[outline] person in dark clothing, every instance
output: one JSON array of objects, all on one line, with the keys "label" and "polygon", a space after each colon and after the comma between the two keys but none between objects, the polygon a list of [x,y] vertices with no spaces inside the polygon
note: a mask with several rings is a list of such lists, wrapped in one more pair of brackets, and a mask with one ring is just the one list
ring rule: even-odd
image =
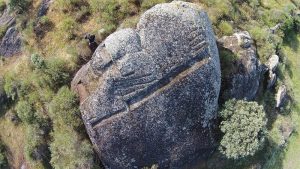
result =
[{"label": "person in dark clothing", "polygon": [[89,42],[89,47],[92,52],[93,52],[97,49],[98,45],[98,44],[95,40],[95,35],[88,34],[85,36],[85,40],[86,38]]}]

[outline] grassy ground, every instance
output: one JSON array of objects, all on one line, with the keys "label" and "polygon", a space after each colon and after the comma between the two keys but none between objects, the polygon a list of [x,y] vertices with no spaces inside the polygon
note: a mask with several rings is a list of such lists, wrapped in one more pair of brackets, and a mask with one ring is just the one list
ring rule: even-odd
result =
[{"label": "grassy ground", "polygon": [[23,125],[17,125],[13,124],[10,120],[8,120],[4,117],[0,119],[0,135],[1,139],[6,146],[7,154],[8,161],[11,168],[13,169],[17,169],[21,167],[23,162],[24,162],[24,157],[23,153],[24,149],[24,145],[25,133]]},{"label": "grassy ground", "polygon": [[294,108],[292,113],[293,119],[296,123],[296,131],[297,131],[291,138],[289,142],[289,146],[287,148],[284,153],[283,168],[286,169],[299,169],[300,167],[300,136],[296,133],[300,131],[300,126],[297,122],[299,123],[300,118],[298,117],[300,104],[300,47],[299,43],[300,39],[300,35],[297,36],[297,37],[292,40],[289,41],[289,44],[286,44],[283,48],[283,50],[288,60],[287,60],[290,66],[290,73],[286,73],[286,80],[288,84],[289,87],[292,88],[292,92],[295,103],[295,108]]}]

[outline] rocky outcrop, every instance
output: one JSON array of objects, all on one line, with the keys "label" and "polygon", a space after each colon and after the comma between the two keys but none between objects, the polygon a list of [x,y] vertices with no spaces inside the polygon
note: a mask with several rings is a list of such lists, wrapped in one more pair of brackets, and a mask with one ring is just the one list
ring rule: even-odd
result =
[{"label": "rocky outcrop", "polygon": [[269,59],[267,63],[266,62],[266,66],[268,69],[268,82],[267,87],[268,89],[272,88],[275,84],[277,79],[276,70],[279,64],[279,56],[277,55],[272,55]]},{"label": "rocky outcrop", "polygon": [[190,3],[175,1],[171,3],[157,5],[144,13],[139,22],[136,30],[132,29],[119,30],[108,37],[97,49],[92,58],[77,74],[72,83],[72,88],[79,93],[81,100],[81,112],[87,131],[94,146],[106,168],[116,169],[121,168],[140,168],[154,164],[158,164],[159,168],[182,168],[193,160],[206,158],[216,148],[213,130],[220,87],[220,71],[219,58],[214,36],[207,14]]},{"label": "rocky outcrop", "polygon": [[0,109],[4,106],[6,101],[7,101],[7,97],[5,92],[4,89],[4,81],[0,76]]},{"label": "rocky outcrop", "polygon": [[280,86],[277,92],[276,97],[276,108],[282,107],[287,96],[287,89],[285,85],[281,85],[283,86]]},{"label": "rocky outcrop", "polygon": [[9,57],[14,55],[20,53],[21,49],[21,38],[19,33],[15,27],[15,18],[11,13],[10,15],[9,9],[5,9],[5,10],[1,17],[0,18],[0,28],[5,30],[6,32],[1,40],[0,38],[0,56]]},{"label": "rocky outcrop", "polygon": [[5,9],[5,10],[1,16],[0,19],[0,27],[5,27],[7,28],[13,26],[15,23],[15,17],[11,15],[8,9]]},{"label": "rocky outcrop", "polygon": [[54,0],[42,0],[41,4],[40,4],[37,16],[40,17],[41,17],[47,14],[48,9],[50,5],[53,1]]},{"label": "rocky outcrop", "polygon": [[8,29],[5,35],[2,39],[0,46],[0,56],[9,57],[17,54],[21,52],[21,38],[19,33],[15,27],[12,27]]},{"label": "rocky outcrop", "polygon": [[267,64],[266,64],[269,70],[270,71],[274,72],[276,69],[279,63],[279,56],[277,55],[272,55],[269,59]]},{"label": "rocky outcrop", "polygon": [[[248,32],[241,32],[233,34],[232,36],[225,36],[218,40],[219,47],[231,52],[231,53],[237,57],[229,61],[222,57],[227,57],[221,55],[220,57],[228,62],[231,62],[232,67],[234,67],[231,72],[227,74],[223,74],[222,95],[222,99],[226,100],[231,98],[253,100],[259,88],[260,83],[261,65],[256,55],[256,49],[252,39]],[[228,70],[228,67],[223,68]]]}]

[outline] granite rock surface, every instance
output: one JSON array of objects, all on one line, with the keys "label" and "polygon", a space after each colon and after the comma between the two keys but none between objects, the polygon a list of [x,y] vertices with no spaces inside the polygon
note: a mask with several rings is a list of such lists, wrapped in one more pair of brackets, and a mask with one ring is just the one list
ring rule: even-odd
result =
[{"label": "granite rock surface", "polygon": [[136,29],[122,29],[110,35],[96,50],[91,60],[79,70],[72,83],[72,88],[79,93],[81,104],[82,117],[91,140],[105,167],[109,169],[140,168],[157,164],[161,168],[185,168],[194,160],[207,158],[216,147],[214,127],[217,114],[221,78],[219,57],[214,35],[207,14],[196,6],[186,2],[174,1],[174,2],[157,5],[144,13],[141,18]]}]

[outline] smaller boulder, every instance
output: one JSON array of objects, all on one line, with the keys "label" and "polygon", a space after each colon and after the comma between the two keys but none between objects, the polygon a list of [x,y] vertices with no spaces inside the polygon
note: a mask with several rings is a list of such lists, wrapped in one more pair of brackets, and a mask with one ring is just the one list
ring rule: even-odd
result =
[{"label": "smaller boulder", "polygon": [[[251,37],[249,33],[245,31],[236,33],[231,36],[225,36],[218,40],[219,49],[226,51],[231,53],[237,57],[233,59],[228,59],[228,56],[223,56],[221,51],[220,57],[222,68],[223,74],[222,89],[221,99],[226,100],[234,98],[237,99],[243,99],[250,100],[254,99],[259,88],[260,83],[260,79],[262,68],[262,66],[259,61],[256,54],[256,48]],[[231,71],[228,73],[229,68]]]},{"label": "smaller boulder", "polygon": [[0,44],[0,56],[9,57],[17,54],[21,52],[21,37],[18,31],[15,27],[12,27],[8,29]]},{"label": "smaller boulder", "polygon": [[242,31],[244,32],[240,32],[233,34],[233,35],[237,37],[238,41],[238,44],[243,48],[250,48],[253,43],[253,41],[250,35],[247,31]]},{"label": "smaller boulder", "polygon": [[53,0],[43,0],[40,5],[37,16],[40,17],[41,17],[47,14],[48,9],[52,1]]},{"label": "smaller boulder", "polygon": [[287,89],[285,85],[281,85],[283,86],[280,86],[276,95],[276,108],[279,108],[283,106],[285,99],[287,95]]},{"label": "smaller boulder", "polygon": [[279,62],[279,56],[277,55],[272,55],[269,59],[267,63],[268,64],[266,64],[270,71],[274,72],[278,66]]},{"label": "smaller boulder", "polygon": [[277,75],[271,71],[269,71],[269,75],[267,88],[269,89],[273,87],[275,84],[277,79]]}]

